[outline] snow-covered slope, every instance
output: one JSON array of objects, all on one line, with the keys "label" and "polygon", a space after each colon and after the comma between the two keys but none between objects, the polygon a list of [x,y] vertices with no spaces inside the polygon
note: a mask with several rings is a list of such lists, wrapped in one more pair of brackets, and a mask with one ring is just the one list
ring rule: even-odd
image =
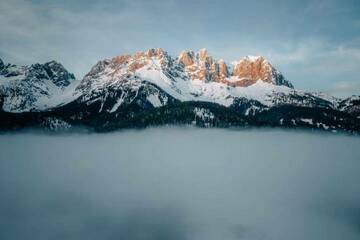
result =
[{"label": "snow-covered slope", "polygon": [[18,66],[11,64],[4,64],[0,59],[0,109],[7,112],[24,112],[45,110],[70,101],[74,99],[73,93],[75,88],[78,83],[75,79],[74,75],[68,72],[61,64],[54,61],[48,62],[44,64],[34,64],[30,66]]}]

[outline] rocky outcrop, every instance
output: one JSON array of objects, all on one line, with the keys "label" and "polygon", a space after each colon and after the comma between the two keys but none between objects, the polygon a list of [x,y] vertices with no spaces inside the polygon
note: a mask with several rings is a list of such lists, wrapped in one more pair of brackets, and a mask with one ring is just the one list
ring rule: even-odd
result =
[{"label": "rocky outcrop", "polygon": [[235,64],[233,72],[233,76],[237,77],[239,80],[240,85],[248,86],[249,85],[254,84],[257,80],[261,80],[265,82],[271,83],[273,82],[272,71],[272,66],[262,57],[251,57],[247,56],[239,61],[239,62]]},{"label": "rocky outcrop", "polygon": [[222,59],[221,58],[218,62],[218,71],[217,73],[219,77],[219,79],[227,79],[225,78],[229,77],[229,71],[227,66],[224,60]]},{"label": "rocky outcrop", "polygon": [[202,49],[197,53],[192,52],[194,51],[183,51],[178,58],[178,63],[182,65],[184,68],[185,72],[189,74],[190,78],[194,80],[199,80],[207,82],[214,80],[213,79],[212,73],[213,75],[213,67],[212,69],[213,61],[212,57],[208,55],[206,49]]},{"label": "rocky outcrop", "polygon": [[194,64],[193,57],[194,59],[194,54],[193,52],[183,51],[182,51],[179,56],[179,63],[185,66],[186,67]]},{"label": "rocky outcrop", "polygon": [[226,84],[232,86],[246,87],[254,84],[259,80],[276,85],[284,85],[293,88],[292,84],[285,79],[282,74],[278,71],[264,58],[260,56],[256,57],[248,56],[235,63],[233,72],[230,72],[228,67],[224,60],[220,59],[219,61],[214,60],[209,54],[206,49],[202,49],[196,53],[192,51],[182,51],[178,58],[178,63],[182,65],[192,80],[199,80],[207,82],[217,82]]},{"label": "rocky outcrop", "polygon": [[199,80],[207,82],[219,82],[226,83],[226,78],[229,77],[229,73],[228,68],[224,60],[220,60],[216,62],[206,49],[201,49],[199,52],[195,53],[192,51],[182,51],[178,58],[178,63],[184,67],[186,74],[187,72],[192,80]]},{"label": "rocky outcrop", "polygon": [[63,65],[55,61],[51,61],[46,63],[41,66],[46,72],[47,76],[44,77],[52,81],[56,86],[61,87],[65,87],[70,85],[73,80],[75,80],[75,76],[71,73],[66,70]]},{"label": "rocky outcrop", "polygon": [[289,87],[293,87],[290,83],[285,80],[281,73],[278,72],[264,57],[260,56],[247,56],[242,59],[239,62],[235,63],[234,69],[232,74],[236,80],[232,82],[237,86],[241,86],[245,87],[251,85],[255,83],[259,80],[277,85],[284,85]]}]

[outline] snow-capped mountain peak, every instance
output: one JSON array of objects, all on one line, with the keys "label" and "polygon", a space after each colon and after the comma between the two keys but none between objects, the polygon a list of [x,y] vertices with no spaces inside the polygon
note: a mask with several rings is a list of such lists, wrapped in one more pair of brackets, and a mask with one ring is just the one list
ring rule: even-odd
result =
[{"label": "snow-capped mountain peak", "polygon": [[[100,111],[113,111],[122,104],[133,102],[145,87],[152,95],[150,104],[158,106],[166,104],[165,95],[160,93],[164,93],[179,101],[198,101],[211,102],[230,107],[239,97],[257,101],[266,106],[272,106],[278,104],[310,105],[317,101],[297,100],[297,96],[305,96],[303,92],[293,90],[291,84],[263,57],[252,57],[246,56],[236,63],[232,72],[223,59],[215,60],[205,48],[197,52],[191,51],[182,51],[177,58],[173,58],[165,51],[161,49],[150,49],[142,52],[138,52],[133,55],[122,55],[98,62],[84,78],[77,88],[78,95],[82,96],[83,101],[95,101],[108,102],[110,98],[115,98],[107,109],[102,106]],[[321,95],[310,95],[320,99]],[[330,107],[334,103],[327,101]]]},{"label": "snow-capped mountain peak", "polygon": [[[75,81],[74,75],[68,72],[60,63],[53,61],[42,64],[37,63],[29,66],[18,66],[11,64],[4,64],[1,60],[0,73],[0,104],[3,110],[11,112],[20,112],[45,109],[56,106],[57,103],[63,103],[63,99],[58,99],[67,91],[69,86]],[[56,102],[52,100],[57,99]]]}]

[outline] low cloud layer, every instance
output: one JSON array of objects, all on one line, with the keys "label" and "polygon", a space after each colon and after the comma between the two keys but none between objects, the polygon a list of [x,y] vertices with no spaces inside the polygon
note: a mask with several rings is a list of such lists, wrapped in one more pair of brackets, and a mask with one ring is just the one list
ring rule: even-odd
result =
[{"label": "low cloud layer", "polygon": [[299,1],[279,0],[275,3],[269,0],[255,1],[180,1],[176,0],[166,1],[132,1],[128,0],[114,1],[48,1],[2,0],[0,4],[0,57],[17,64],[26,64],[49,61],[54,59],[60,61],[81,79],[97,61],[120,54],[131,53],[153,47],[162,47],[175,56],[183,49],[199,49],[205,47],[218,58],[222,58],[230,62],[246,55],[264,55],[293,82],[296,87],[308,90],[320,90],[336,94],[339,80],[352,86],[345,91],[340,89],[341,95],[359,94],[360,90],[355,83],[360,81],[358,76],[360,44],[359,18],[360,4],[358,0],[311,0]]},{"label": "low cloud layer", "polygon": [[354,240],[360,238],[360,194],[358,190],[360,163],[359,138],[340,135],[267,130],[241,131],[176,128],[161,128],[136,131],[124,131],[108,134],[88,134],[50,135],[29,133],[0,136],[0,239],[7,239],[143,239],[263,239],[310,239],[341,239]]}]

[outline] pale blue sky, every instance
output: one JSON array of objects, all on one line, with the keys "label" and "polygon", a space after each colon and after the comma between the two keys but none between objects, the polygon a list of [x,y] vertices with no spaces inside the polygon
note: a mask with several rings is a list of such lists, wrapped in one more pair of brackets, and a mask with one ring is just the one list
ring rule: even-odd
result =
[{"label": "pale blue sky", "polygon": [[304,0],[300,1],[282,0],[276,1],[272,0],[244,1],[238,0],[218,1],[174,0],[162,1],[156,0],[88,1],[76,0],[49,1],[37,0],[30,1],[22,0],[0,0],[0,56],[4,61],[19,64],[26,64],[56,60],[61,62],[80,79],[99,60],[125,53],[132,53],[154,47],[161,47],[176,57],[183,48],[196,50],[205,47],[215,58],[222,58],[229,62],[236,60],[245,55],[264,55],[298,88],[308,90],[319,90],[339,95],[360,94],[360,0]]}]

